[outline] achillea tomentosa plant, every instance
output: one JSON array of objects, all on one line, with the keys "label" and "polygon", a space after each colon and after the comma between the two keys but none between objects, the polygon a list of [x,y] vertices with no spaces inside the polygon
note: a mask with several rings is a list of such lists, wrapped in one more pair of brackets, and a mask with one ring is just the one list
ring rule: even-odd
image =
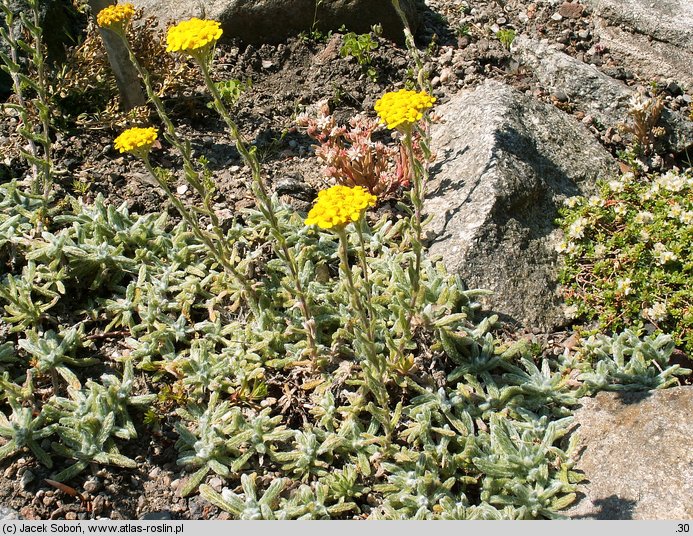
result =
[{"label": "achillea tomentosa plant", "polygon": [[[28,449],[61,480],[71,480],[93,464],[135,466],[120,450],[135,437],[143,410],[175,423],[179,464],[189,473],[181,491],[195,493],[240,519],[386,518],[391,519],[474,519],[555,517],[571,500],[578,476],[572,470],[569,409],[577,397],[613,385],[663,387],[675,380],[676,366],[659,370],[673,348],[666,337],[597,339],[584,343],[581,353],[539,363],[526,344],[502,347],[491,333],[495,317],[474,321],[478,291],[465,290],[461,280],[421,253],[421,204],[425,195],[426,169],[413,152],[411,139],[420,128],[422,151],[426,154],[425,112],[434,102],[426,92],[405,92],[383,97],[378,112],[384,122],[401,130],[412,187],[410,217],[394,222],[385,218],[369,224],[365,212],[377,199],[364,188],[339,185],[324,191],[306,218],[268,196],[257,165],[229,115],[214,99],[252,171],[257,207],[227,229],[202,227],[197,215],[209,216],[212,185],[197,169],[168,116],[162,115],[164,138],[183,155],[187,180],[201,188],[201,206],[188,209],[167,192],[184,219],[171,227],[165,213],[140,216],[97,198],[92,205],[75,199],[37,236],[31,222],[43,205],[12,182],[0,186],[0,215],[0,254],[0,260],[9,272],[0,283],[0,300],[10,332],[0,340],[0,461]],[[156,132],[148,127],[123,133],[116,145],[147,161]],[[214,24],[200,23],[202,38],[186,42],[184,33],[172,40],[171,47],[190,48],[201,61],[212,56],[209,49],[218,35]],[[220,494],[203,482],[211,472],[221,476],[227,485]],[[105,357],[100,339],[119,338],[121,350]],[[86,360],[95,360],[112,371],[95,377]],[[268,236],[276,247],[268,253]]]}]

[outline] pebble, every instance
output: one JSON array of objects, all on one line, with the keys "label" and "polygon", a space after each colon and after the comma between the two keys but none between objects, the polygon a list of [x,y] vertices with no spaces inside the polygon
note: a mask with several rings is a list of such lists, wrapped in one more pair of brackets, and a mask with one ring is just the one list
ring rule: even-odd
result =
[{"label": "pebble", "polygon": [[167,511],[160,511],[158,512],[148,512],[144,514],[140,517],[140,520],[173,520],[171,513]]},{"label": "pebble", "polygon": [[441,70],[440,77],[440,82],[443,84],[447,83],[453,75],[452,70],[446,67]]},{"label": "pebble", "polygon": [[451,64],[453,57],[453,52],[452,48],[450,48],[444,53],[439,57],[439,63],[442,65],[447,65]]},{"label": "pebble", "polygon": [[431,81],[431,85],[434,89],[435,88],[441,85],[441,80],[439,76],[435,76]]},{"label": "pebble", "polygon": [[568,101],[569,100],[567,95],[563,90],[557,89],[552,94],[553,97],[559,102],[563,103]]},{"label": "pebble", "polygon": [[551,20],[558,22],[562,20],[563,18],[563,16],[559,13],[555,13],[551,16]]},{"label": "pebble", "polygon": [[161,470],[159,467],[155,467],[148,473],[148,477],[154,479],[152,478],[156,478],[161,472]]},{"label": "pebble", "polygon": [[218,477],[213,477],[208,483],[210,487],[216,491],[216,492],[220,493],[222,489],[224,483],[222,479]]},{"label": "pebble", "polygon": [[77,520],[77,516],[78,517],[76,512],[67,512],[65,515],[65,519],[68,520]]},{"label": "pebble", "polygon": [[102,483],[96,478],[91,478],[85,482],[83,486],[84,490],[88,493],[93,495],[99,491],[102,487]]},{"label": "pebble", "polygon": [[176,479],[172,481],[171,480],[170,485],[171,489],[175,492],[176,492],[178,488],[181,481],[179,480],[181,479]]},{"label": "pebble", "polygon": [[183,185],[179,185],[176,190],[179,195],[183,195],[187,192],[189,188],[188,185],[184,184]]},{"label": "pebble", "polygon": [[29,486],[35,479],[35,475],[29,470],[26,470],[21,477],[20,484],[22,488],[22,489],[26,490]]},{"label": "pebble", "polygon": [[587,40],[591,36],[591,32],[588,30],[582,30],[578,32],[578,37],[583,40]]}]

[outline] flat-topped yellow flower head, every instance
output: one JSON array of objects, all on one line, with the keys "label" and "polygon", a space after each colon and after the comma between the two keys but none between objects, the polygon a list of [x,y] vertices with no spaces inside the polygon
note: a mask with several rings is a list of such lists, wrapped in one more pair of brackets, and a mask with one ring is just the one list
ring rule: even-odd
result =
[{"label": "flat-topped yellow flower head", "polygon": [[351,187],[336,185],[318,193],[318,197],[305,222],[306,225],[317,225],[323,229],[340,228],[358,220],[366,209],[375,205],[377,198],[361,186]]},{"label": "flat-topped yellow flower head", "polygon": [[128,152],[133,154],[141,158],[145,158],[148,154],[157,137],[157,130],[151,127],[143,128],[137,127],[133,127],[120,134],[114,141],[114,145],[121,153]]},{"label": "flat-topped yellow flower head", "polygon": [[181,52],[196,55],[200,54],[210,49],[217,41],[221,36],[223,32],[219,22],[212,20],[193,18],[169,28],[167,35],[167,52]]},{"label": "flat-topped yellow flower head", "polygon": [[134,15],[134,6],[130,3],[123,4],[119,4],[111,5],[105,8],[98,13],[96,18],[98,26],[111,29],[115,31],[123,31],[127,24]]},{"label": "flat-topped yellow flower head", "polygon": [[423,117],[423,112],[432,107],[436,99],[424,91],[417,91],[403,89],[386,93],[377,101],[374,107],[382,123],[387,125],[387,128],[392,129],[405,130],[409,128]]}]

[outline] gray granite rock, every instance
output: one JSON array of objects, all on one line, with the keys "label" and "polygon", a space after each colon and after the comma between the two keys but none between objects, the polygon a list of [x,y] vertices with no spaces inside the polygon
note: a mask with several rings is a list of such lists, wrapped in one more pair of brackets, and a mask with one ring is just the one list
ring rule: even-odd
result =
[{"label": "gray granite rock", "polygon": [[[343,26],[357,33],[367,33],[376,22],[382,24],[384,36],[398,42],[404,40],[401,22],[389,0],[334,0],[319,2],[316,9],[316,0],[211,0],[190,2],[178,0],[133,0],[134,5],[145,9],[146,13],[156,16],[161,22],[178,21],[194,16],[214,19],[220,21],[226,37],[236,37],[247,43],[255,44],[280,42],[288,36],[311,30],[315,20],[320,31],[336,30]],[[419,20],[414,0],[400,0],[400,5],[414,28]]]},{"label": "gray granite rock", "polygon": [[582,399],[582,406],[576,413],[577,433],[582,454],[575,468],[584,472],[587,481],[579,486],[582,499],[563,513],[569,517],[579,519],[693,519],[693,450],[690,445],[693,434],[693,387],[686,386],[642,393],[600,393],[593,398]]},{"label": "gray granite rock", "polygon": [[677,80],[687,86],[689,90],[693,89],[693,2],[686,0],[585,0],[592,6],[597,17],[596,33],[602,43],[608,47],[611,53],[616,55],[645,80],[660,77]]},{"label": "gray granite rock", "polygon": [[[627,122],[631,99],[637,92],[623,83],[608,76],[595,67],[580,61],[558,50],[555,45],[523,36],[519,36],[512,44],[512,50],[521,62],[530,68],[543,87],[554,93],[561,91],[580,110],[596,119],[606,127],[616,127]],[[671,150],[678,153],[684,151],[693,145],[693,122],[681,114],[664,109],[660,122],[667,130],[665,140]]]},{"label": "gray granite rock", "polygon": [[458,94],[449,102],[435,109],[445,122],[434,126],[432,136],[436,158],[424,210],[434,218],[427,228],[431,254],[441,255],[449,270],[460,274],[470,287],[490,289],[496,293],[485,302],[486,307],[501,314],[508,320],[543,329],[550,329],[564,322],[562,308],[556,292],[556,255],[554,249],[560,235],[554,224],[558,206],[565,197],[593,192],[596,178],[618,171],[614,160],[595,140],[584,126],[555,108],[530,98],[499,82],[488,81],[474,91]]}]

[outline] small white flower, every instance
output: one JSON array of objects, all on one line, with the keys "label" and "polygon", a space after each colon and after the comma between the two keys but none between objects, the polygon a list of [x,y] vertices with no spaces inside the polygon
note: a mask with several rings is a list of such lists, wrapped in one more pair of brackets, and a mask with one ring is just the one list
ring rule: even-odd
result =
[{"label": "small white flower", "polygon": [[655,182],[657,184],[662,188],[671,192],[679,192],[685,188],[687,182],[685,177],[678,174],[672,171],[668,171],[667,173],[658,178]]},{"label": "small white flower", "polygon": [[579,196],[575,196],[567,198],[563,201],[564,205],[569,208],[573,208],[577,206],[580,203],[581,199]]},{"label": "small white flower", "polygon": [[594,256],[597,258],[601,258],[605,256],[607,252],[607,249],[605,245],[601,244],[597,244],[594,248]]},{"label": "small white flower", "polygon": [[578,245],[573,242],[569,242],[566,244],[566,248],[565,250],[566,254],[570,255],[575,254],[578,252]]},{"label": "small white flower", "polygon": [[647,242],[649,241],[651,237],[650,233],[646,229],[642,229],[639,234],[640,238],[645,242]]},{"label": "small white flower", "polygon": [[625,189],[625,184],[620,180],[612,180],[608,182],[608,186],[611,191],[617,193],[621,192]]},{"label": "small white flower", "polygon": [[614,211],[616,215],[620,216],[624,216],[626,214],[627,210],[626,205],[624,204],[619,204],[614,207]]},{"label": "small white flower", "polygon": [[662,265],[666,264],[668,262],[672,262],[677,260],[677,256],[672,252],[667,250],[665,245],[660,242],[654,244],[654,251],[657,262]]},{"label": "small white flower", "polygon": [[667,313],[666,304],[661,302],[656,302],[649,308],[645,310],[645,316],[651,320],[658,322],[665,320],[668,315]]},{"label": "small white flower", "polygon": [[629,295],[632,291],[631,286],[632,280],[629,278],[626,278],[617,280],[617,291],[625,295]]},{"label": "small white flower", "polygon": [[554,248],[556,252],[561,253],[565,252],[567,250],[567,246],[566,242],[560,242]]},{"label": "small white flower", "polygon": [[681,214],[680,219],[681,223],[685,224],[686,225],[693,225],[693,211],[688,210],[690,211],[686,211]]},{"label": "small white flower", "polygon": [[683,213],[683,210],[681,206],[677,203],[673,203],[671,206],[669,211],[667,215],[670,218],[680,218]]},{"label": "small white flower", "polygon": [[629,105],[631,112],[640,113],[645,112],[648,108],[650,104],[650,100],[646,98],[646,97],[639,93],[635,93],[631,98],[629,102]]},{"label": "small white flower", "polygon": [[651,212],[647,211],[640,211],[635,217],[634,219],[635,223],[642,224],[646,224],[652,222],[654,218],[654,216]]},{"label": "small white flower", "polygon": [[586,218],[580,217],[574,221],[570,226],[568,230],[568,234],[570,238],[579,239],[584,236],[584,231],[588,222]]},{"label": "small white flower", "polygon": [[640,170],[646,173],[647,172],[649,171],[649,168],[646,163],[639,159],[637,159],[636,158],[635,163]]},{"label": "small white flower", "polygon": [[588,200],[588,204],[593,207],[603,206],[604,205],[604,201],[601,197],[594,195],[596,196],[590,196]]}]

